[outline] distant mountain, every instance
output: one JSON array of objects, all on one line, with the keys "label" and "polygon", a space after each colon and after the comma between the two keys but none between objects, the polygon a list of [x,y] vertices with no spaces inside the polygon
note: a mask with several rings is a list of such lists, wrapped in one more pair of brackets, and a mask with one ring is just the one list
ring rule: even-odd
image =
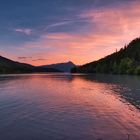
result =
[{"label": "distant mountain", "polygon": [[137,38],[132,41],[126,46],[119,51],[107,56],[106,57],[101,59],[97,61],[94,61],[90,63],[86,64],[82,66],[76,67],[71,70],[71,72],[76,73],[104,73],[121,74],[140,74],[140,38]]},{"label": "distant mountain", "polygon": [[59,70],[58,70],[51,68],[46,69],[38,67],[33,66],[28,64],[16,62],[1,56],[0,57],[0,74],[13,73],[25,73],[40,72],[59,72]]},{"label": "distant mountain", "polygon": [[70,72],[72,68],[74,68],[76,66],[73,62],[69,61],[70,62],[60,63],[55,64],[40,66],[43,68],[53,68],[59,70],[63,72]]}]

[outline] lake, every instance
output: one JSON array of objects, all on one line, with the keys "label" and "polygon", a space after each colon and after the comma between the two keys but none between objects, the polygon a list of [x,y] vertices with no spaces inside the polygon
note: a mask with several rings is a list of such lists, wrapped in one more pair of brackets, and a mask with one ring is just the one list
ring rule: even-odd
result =
[{"label": "lake", "polygon": [[140,77],[136,76],[98,75],[99,74],[94,75],[74,74],[76,75],[55,73],[53,74],[36,74],[2,75],[0,77],[0,140],[129,140],[140,140]]}]

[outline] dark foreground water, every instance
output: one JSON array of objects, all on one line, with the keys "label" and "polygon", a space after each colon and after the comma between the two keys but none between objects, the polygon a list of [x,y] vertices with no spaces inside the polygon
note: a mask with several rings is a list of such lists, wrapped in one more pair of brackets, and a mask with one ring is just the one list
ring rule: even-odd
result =
[{"label": "dark foreground water", "polygon": [[36,74],[32,75],[14,75],[0,76],[0,140],[128,140],[128,133],[130,136],[130,140],[140,140],[140,109],[139,111],[140,103],[140,77],[130,76],[122,76],[100,75],[81,75],[59,74]]}]

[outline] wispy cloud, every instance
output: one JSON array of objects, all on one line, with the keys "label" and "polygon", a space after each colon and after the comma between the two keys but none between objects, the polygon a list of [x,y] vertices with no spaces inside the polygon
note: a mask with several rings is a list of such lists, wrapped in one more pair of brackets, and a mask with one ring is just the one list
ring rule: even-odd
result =
[{"label": "wispy cloud", "polygon": [[21,56],[16,58],[20,59],[19,60],[31,59],[33,57],[27,57]]},{"label": "wispy cloud", "polygon": [[48,25],[45,29],[46,30],[51,28],[60,26],[65,25],[70,23],[72,21],[63,21],[59,22]]},{"label": "wispy cloud", "polygon": [[32,29],[24,28],[18,28],[13,30],[16,32],[22,33],[27,35],[31,35],[32,31]]},{"label": "wispy cloud", "polygon": [[46,59],[41,58],[37,58],[39,59],[35,59],[31,61],[38,61],[36,62],[41,61],[46,61]]}]

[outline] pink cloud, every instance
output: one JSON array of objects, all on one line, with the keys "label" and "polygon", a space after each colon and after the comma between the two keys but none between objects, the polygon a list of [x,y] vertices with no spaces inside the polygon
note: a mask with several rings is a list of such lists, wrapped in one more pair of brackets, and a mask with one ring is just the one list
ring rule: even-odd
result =
[{"label": "pink cloud", "polygon": [[[117,48],[117,41],[112,41],[117,39],[118,38],[113,36],[111,37],[107,36],[104,38],[100,39],[100,36],[96,35],[90,33],[86,35],[73,34],[65,33],[52,33],[45,36],[43,35],[39,40],[35,42],[31,42],[24,45],[24,47],[22,47],[22,52],[28,53],[28,56],[30,52],[33,58],[42,58],[47,60],[45,61],[40,60],[38,61],[33,62],[30,60],[28,60],[26,61],[35,65],[47,64],[50,63],[67,61],[71,60],[78,64],[82,64],[90,61],[98,59],[103,56],[105,55],[105,53],[104,52],[107,51],[106,54],[108,54],[109,53],[108,48],[109,50],[108,46],[116,46]],[[41,53],[34,53],[34,56],[33,54],[33,50],[39,50],[37,51]],[[39,51],[41,49],[43,49],[43,51]],[[115,51],[115,47],[113,50],[114,51]],[[111,52],[112,52],[112,50],[110,51]]]}]

